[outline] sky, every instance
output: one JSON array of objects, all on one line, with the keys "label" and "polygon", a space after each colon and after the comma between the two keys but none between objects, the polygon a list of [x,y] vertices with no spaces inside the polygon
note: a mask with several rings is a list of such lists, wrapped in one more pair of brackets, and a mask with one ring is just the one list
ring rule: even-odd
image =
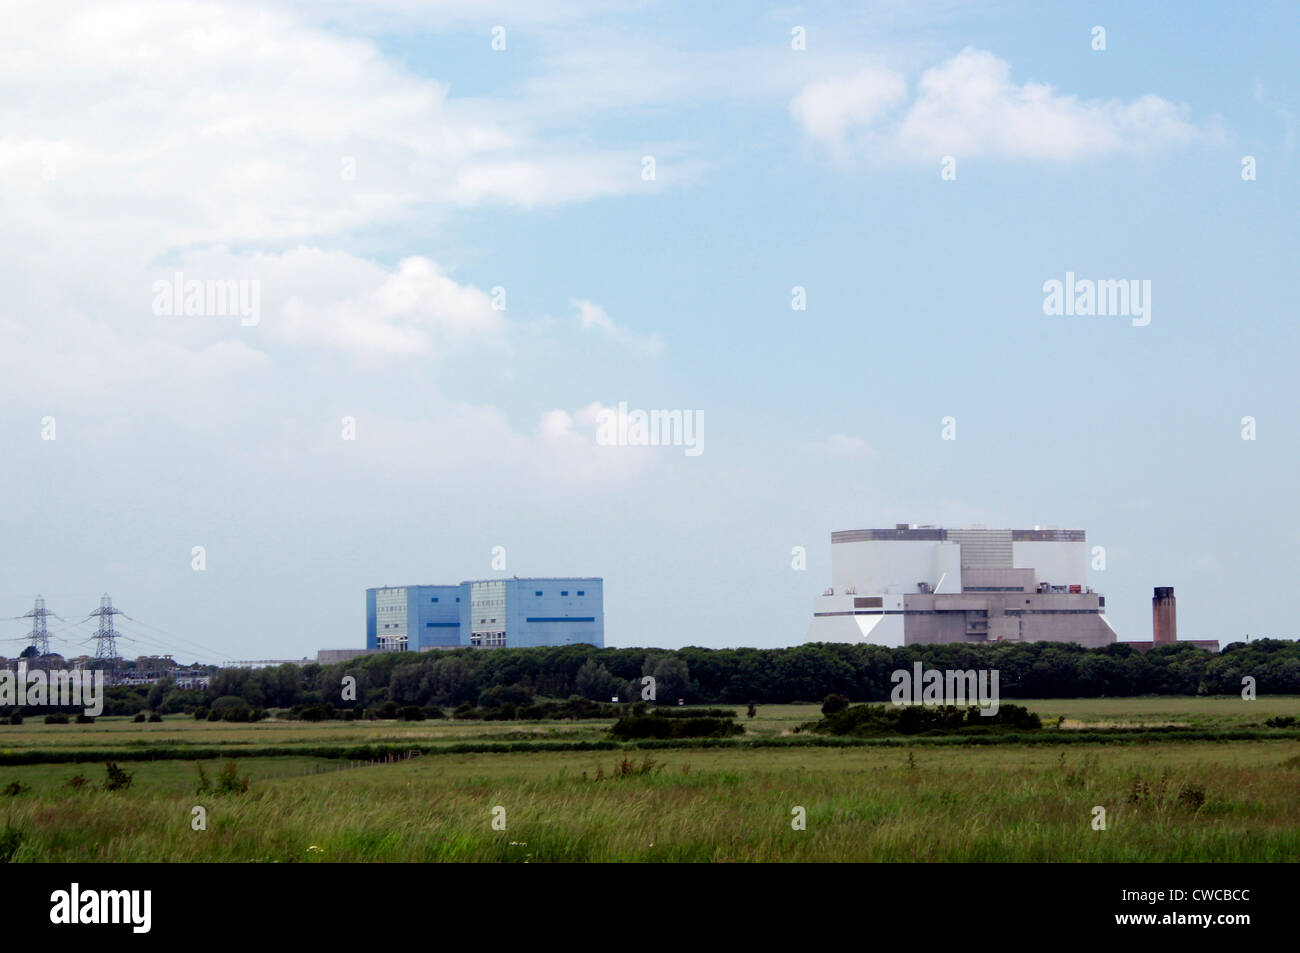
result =
[{"label": "sky", "polygon": [[[111,593],[128,656],[166,651],[185,659],[294,658],[365,643],[365,588],[519,575],[604,577],[607,646],[781,646],[803,643],[815,596],[829,584],[831,531],[909,523],[1082,527],[1106,559],[1090,576],[1121,639],[1149,640],[1152,587],[1176,587],[1180,638],[1296,637],[1290,587],[1299,548],[1294,283],[1299,240],[1297,4],[958,3],[921,0],[813,4],[416,0],[0,2],[0,499],[0,617],[18,617],[44,595],[57,652],[93,651],[86,615]],[[1145,314],[1045,314],[1047,284],[1068,277],[1149,287]],[[681,411],[699,427],[697,447],[611,444],[599,427],[619,407]],[[236,288],[244,298],[167,300],[175,282]],[[27,623],[0,623],[0,653],[17,654]]]}]

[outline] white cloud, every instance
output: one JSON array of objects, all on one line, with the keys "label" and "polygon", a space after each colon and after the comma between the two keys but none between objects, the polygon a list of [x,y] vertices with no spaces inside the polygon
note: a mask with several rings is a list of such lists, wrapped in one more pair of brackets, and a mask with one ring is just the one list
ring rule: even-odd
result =
[{"label": "white cloud", "polygon": [[[878,70],[809,85],[792,101],[791,110],[809,136],[840,150],[847,141],[857,152],[933,161],[940,156],[1022,158],[1041,160],[1069,160],[1141,150],[1191,141],[1202,132],[1186,118],[1186,109],[1150,93],[1127,102],[1116,100],[1085,100],[1055,91],[1049,84],[1012,82],[1010,64],[987,51],[969,48],[921,75],[913,98],[903,104],[902,76]],[[897,117],[888,116],[890,106],[901,106]]]},{"label": "white cloud", "polygon": [[665,346],[660,336],[656,333],[641,335],[616,324],[603,308],[585,299],[576,299],[570,303],[577,309],[579,325],[585,330],[596,330],[612,341],[649,355],[656,356],[664,352]]},{"label": "white cloud", "polygon": [[323,269],[338,263],[353,270],[359,287],[347,296],[330,295],[321,297],[304,288],[285,301],[281,333],[287,341],[311,343],[350,351],[401,354],[439,353],[472,339],[496,340],[503,324],[501,314],[493,308],[490,296],[480,289],[455,283],[435,262],[419,256],[403,259],[394,271],[387,271],[374,264],[314,250],[301,250],[291,255],[312,258]]},{"label": "white cloud", "polygon": [[[297,12],[190,0],[103,3],[29,7],[8,17],[0,42],[0,198],[9,219],[23,221],[28,231],[72,238],[93,232],[103,245],[144,256],[211,243],[261,243],[313,239],[375,224],[428,217],[431,208],[493,203],[525,206],[555,204],[640,190],[638,151],[593,153],[559,139],[542,149],[533,124],[516,113],[503,120],[483,103],[457,100],[446,84],[412,73],[366,40],[339,35],[302,19]],[[345,174],[345,160],[355,160],[355,178]]]},{"label": "white cloud", "polygon": [[812,137],[834,143],[840,143],[847,127],[873,124],[906,96],[906,84],[901,75],[883,69],[866,69],[848,77],[812,83],[805,87],[791,102],[791,113]]}]

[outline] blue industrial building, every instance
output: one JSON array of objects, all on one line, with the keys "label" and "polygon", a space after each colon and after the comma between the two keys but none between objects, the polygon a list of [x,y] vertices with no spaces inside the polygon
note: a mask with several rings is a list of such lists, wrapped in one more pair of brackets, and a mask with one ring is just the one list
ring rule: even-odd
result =
[{"label": "blue industrial building", "polygon": [[527,647],[577,644],[604,645],[603,580],[598,577],[513,578],[461,582],[457,585],[425,585],[371,588],[366,590],[367,649],[379,651],[419,651],[456,647]]}]

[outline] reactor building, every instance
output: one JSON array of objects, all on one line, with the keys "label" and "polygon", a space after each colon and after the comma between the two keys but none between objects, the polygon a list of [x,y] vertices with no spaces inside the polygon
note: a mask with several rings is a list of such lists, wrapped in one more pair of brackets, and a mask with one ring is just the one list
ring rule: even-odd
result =
[{"label": "reactor building", "polygon": [[1105,597],[1087,586],[1088,553],[1083,529],[991,529],[980,526],[958,529],[897,523],[893,529],[869,529],[834,532],[831,538],[832,585],[816,599],[807,637],[808,642],[849,642],[889,646],[955,642],[980,644],[1003,641],[1074,642],[1089,648],[1114,643],[1118,637],[1105,617]]},{"label": "reactor building", "polygon": [[526,578],[515,577],[463,582],[451,585],[386,586],[366,589],[366,649],[382,652],[415,651],[461,647],[486,648],[556,646],[581,643],[604,647],[603,580],[598,577]]}]

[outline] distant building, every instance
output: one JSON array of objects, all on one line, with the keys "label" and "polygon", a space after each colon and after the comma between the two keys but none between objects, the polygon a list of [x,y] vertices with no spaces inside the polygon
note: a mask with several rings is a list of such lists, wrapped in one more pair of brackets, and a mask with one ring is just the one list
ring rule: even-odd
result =
[{"label": "distant building", "polygon": [[374,650],[366,649],[322,649],[317,652],[316,663],[324,665],[350,661],[358,657],[374,654]]},{"label": "distant building", "polygon": [[957,529],[899,524],[892,528],[833,532],[831,542],[832,586],[816,600],[807,638],[809,642],[851,642],[892,646],[951,642],[974,643],[1053,641],[1096,647],[1116,642],[1116,634],[1105,617],[1105,597],[1088,587],[1085,532],[1080,529]]},{"label": "distant building", "polygon": [[1220,649],[1219,640],[1184,640],[1180,643],[1177,637],[1176,604],[1173,587],[1154,587],[1152,603],[1153,627],[1153,639],[1149,641],[1137,641],[1125,643],[1144,654],[1159,645],[1177,644],[1191,644],[1217,653]]},{"label": "distant building", "polygon": [[248,660],[228,660],[222,663],[221,667],[229,669],[258,669],[274,667],[287,664],[297,666],[302,666],[315,663],[315,659],[304,657],[300,659],[270,659]]},{"label": "distant building", "polygon": [[574,644],[604,645],[603,580],[598,577],[516,577],[462,582],[457,585],[424,585],[370,588],[366,592],[366,648],[378,651],[421,651],[459,647],[487,648],[552,646]]}]

